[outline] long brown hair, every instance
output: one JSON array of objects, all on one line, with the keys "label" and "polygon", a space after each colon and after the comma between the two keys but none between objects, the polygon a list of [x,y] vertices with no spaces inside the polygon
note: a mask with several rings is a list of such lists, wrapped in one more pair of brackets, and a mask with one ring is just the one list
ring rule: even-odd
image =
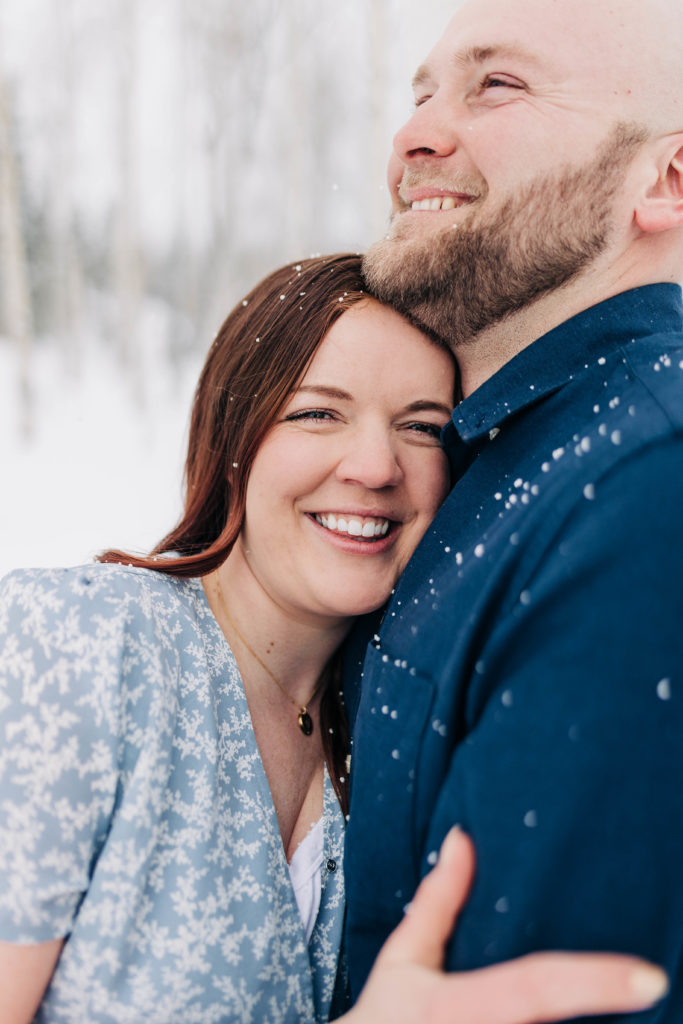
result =
[{"label": "long brown hair", "polygon": [[[127,564],[181,577],[204,576],[224,563],[240,532],[244,518],[247,484],[255,455],[290,394],[306,370],[328,329],[345,311],[365,298],[359,254],[343,254],[309,259],[277,269],[253,288],[225,319],[208,354],[194,396],[185,469],[185,505],[179,524],[145,557],[111,549],[98,556],[100,562]],[[321,704],[321,728],[326,761],[345,814],[347,810],[346,756],[348,749],[348,732],[340,698],[340,674],[335,657]]]},{"label": "long brown hair", "polygon": [[[202,577],[222,564],[229,553],[243,524],[248,479],[257,449],[313,357],[327,330],[345,311],[364,298],[360,255],[341,254],[313,258],[279,268],[267,276],[232,310],[221,327],[208,354],[194,396],[185,469],[185,499],[183,515],[172,531],[146,556],[137,556],[113,549],[100,554],[99,561],[125,563],[178,576]],[[173,558],[158,557],[173,552]]]}]

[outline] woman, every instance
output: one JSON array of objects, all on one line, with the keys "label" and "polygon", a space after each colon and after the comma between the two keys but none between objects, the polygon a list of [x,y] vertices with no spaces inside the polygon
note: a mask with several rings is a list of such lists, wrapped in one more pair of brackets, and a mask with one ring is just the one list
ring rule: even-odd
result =
[{"label": "woman", "polygon": [[5,582],[3,802],[10,810],[6,833],[13,851],[1,897],[3,940],[51,943],[55,970],[37,1016],[43,1020],[325,1020],[339,1009],[334,1001],[343,913],[343,815],[346,809],[345,733],[331,659],[355,616],[382,604],[446,492],[449,477],[438,435],[452,408],[455,375],[451,357],[391,310],[364,295],[357,256],[285,266],[255,287],[224,323],[210,352],[195,395],[186,468],[187,499],[182,520],[148,559],[107,551],[102,565],[73,570],[12,574]]},{"label": "woman", "polygon": [[[343,911],[343,827],[347,801],[347,742],[333,659],[353,616],[381,606],[444,495],[449,481],[438,439],[454,399],[454,367],[450,356],[389,309],[363,294],[358,257],[342,256],[280,269],[256,287],[228,317],[209,354],[195,397],[186,467],[187,500],[182,520],[147,559],[109,550],[98,565],[60,571],[22,571],[6,577],[0,604],[0,807],[0,861],[4,878],[0,891],[0,1017],[4,1021],[90,1022],[99,1021],[326,1021],[344,1009],[344,983],[339,964]],[[371,985],[367,1011],[360,1006],[349,1015],[359,1022],[379,1019],[372,1000],[384,1001],[382,981]]]}]

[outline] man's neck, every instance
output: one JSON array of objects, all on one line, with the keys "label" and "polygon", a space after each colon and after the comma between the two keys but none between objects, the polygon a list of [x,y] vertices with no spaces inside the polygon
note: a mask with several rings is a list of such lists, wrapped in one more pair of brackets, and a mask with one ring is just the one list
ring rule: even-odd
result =
[{"label": "man's neck", "polygon": [[460,369],[463,398],[467,397],[496,373],[518,353],[548,332],[583,311],[621,293],[640,286],[665,282],[679,283],[682,254],[680,239],[672,237],[666,252],[661,254],[661,236],[640,236],[636,243],[624,248],[616,255],[612,252],[599,259],[586,271],[567,284],[544,296],[528,306],[455,346],[453,350]]},{"label": "man's neck", "polygon": [[486,329],[453,348],[460,369],[462,393],[465,398],[471,394],[522,350],[548,332],[584,310],[631,287],[632,283],[616,280],[607,288],[604,280],[592,282],[587,276],[583,276],[574,283],[559,289]]}]

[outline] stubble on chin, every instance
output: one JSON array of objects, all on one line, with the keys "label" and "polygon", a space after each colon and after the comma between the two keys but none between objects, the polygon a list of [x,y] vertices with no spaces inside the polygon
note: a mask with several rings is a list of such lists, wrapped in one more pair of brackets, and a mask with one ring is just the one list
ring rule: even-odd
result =
[{"label": "stubble on chin", "polygon": [[390,234],[369,248],[363,259],[363,275],[371,292],[384,302],[390,304],[417,326],[434,334],[451,348],[462,342],[467,318],[460,296],[470,292],[462,280],[464,270],[455,239],[449,236],[464,228],[459,225],[428,236],[413,237],[398,218],[392,224]]},{"label": "stubble on chin", "polygon": [[647,136],[639,125],[617,124],[590,162],[537,178],[494,207],[477,206],[456,226],[450,225],[436,232],[417,236],[400,215],[393,221],[389,235],[368,249],[362,268],[369,289],[382,301],[389,303],[415,323],[441,338],[453,348],[475,340],[478,333],[577,277],[603,253],[612,234],[614,197],[624,179],[631,158]]}]

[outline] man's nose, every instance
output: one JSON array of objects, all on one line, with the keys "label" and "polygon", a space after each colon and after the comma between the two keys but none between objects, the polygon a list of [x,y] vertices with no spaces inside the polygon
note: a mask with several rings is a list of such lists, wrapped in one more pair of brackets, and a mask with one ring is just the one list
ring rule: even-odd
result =
[{"label": "man's nose", "polygon": [[456,122],[456,112],[443,100],[435,96],[418,106],[411,117],[394,137],[394,153],[405,166],[423,159],[448,157],[454,153],[458,144],[458,130]]},{"label": "man's nose", "polygon": [[338,479],[346,483],[358,484],[369,489],[377,490],[398,485],[403,480],[403,472],[390,433],[380,428],[369,427],[361,430],[355,431],[338,463],[336,473]]}]

